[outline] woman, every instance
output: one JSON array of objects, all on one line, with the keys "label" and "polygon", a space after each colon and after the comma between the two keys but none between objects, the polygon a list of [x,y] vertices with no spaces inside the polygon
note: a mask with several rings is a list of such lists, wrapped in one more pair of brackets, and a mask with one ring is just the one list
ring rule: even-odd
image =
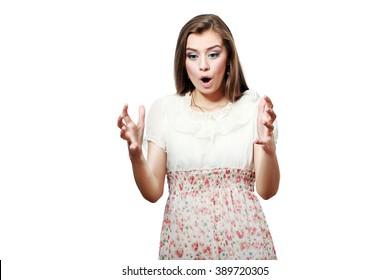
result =
[{"label": "woman", "polygon": [[[169,193],[164,215],[161,237],[159,259],[277,259],[271,235],[258,199],[254,192],[254,188],[263,199],[269,199],[277,193],[280,177],[275,145],[274,124],[276,117],[271,100],[267,97],[260,98],[257,93],[249,90],[245,80],[231,32],[225,23],[217,15],[207,14],[196,16],[184,25],[178,37],[175,55],[175,78],[177,94],[163,97],[154,102],[150,110],[144,136],[145,109],[141,105],[139,109],[139,120],[137,124],[129,117],[126,104],[118,120],[118,126],[121,130],[121,137],[127,141],[136,184],[144,198],[155,203],[162,195],[166,176],[168,181]],[[145,160],[142,150],[142,141],[147,141],[147,157]]]}]

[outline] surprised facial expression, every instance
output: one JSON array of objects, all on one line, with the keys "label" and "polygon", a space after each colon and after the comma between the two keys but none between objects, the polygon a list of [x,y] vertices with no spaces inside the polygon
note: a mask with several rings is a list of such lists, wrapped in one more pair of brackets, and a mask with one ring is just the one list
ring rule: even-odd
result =
[{"label": "surprised facial expression", "polygon": [[193,33],[188,36],[186,48],[186,68],[188,75],[196,90],[203,94],[219,94],[224,95],[224,83],[227,60],[227,51],[219,34],[211,30],[209,30],[202,33]]}]

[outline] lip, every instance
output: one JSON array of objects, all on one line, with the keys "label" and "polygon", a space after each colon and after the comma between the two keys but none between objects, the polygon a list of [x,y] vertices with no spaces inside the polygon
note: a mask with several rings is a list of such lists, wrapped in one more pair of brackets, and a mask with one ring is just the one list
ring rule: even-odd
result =
[{"label": "lip", "polygon": [[[201,86],[207,87],[211,85],[212,78],[209,76],[201,76],[200,81],[200,83],[203,85]],[[204,80],[207,79],[207,81]]]}]

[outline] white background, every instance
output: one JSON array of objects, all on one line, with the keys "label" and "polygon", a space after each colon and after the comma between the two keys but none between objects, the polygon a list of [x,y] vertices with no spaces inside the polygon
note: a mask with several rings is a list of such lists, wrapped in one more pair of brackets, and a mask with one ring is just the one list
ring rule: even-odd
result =
[{"label": "white background", "polygon": [[[279,262],[219,262],[215,265],[270,265],[272,279],[350,279],[360,276],[373,279],[388,279],[389,229],[389,146],[388,121],[390,117],[387,100],[390,92],[390,10],[383,1],[150,1],[41,1],[0,1],[0,255],[3,279],[131,279],[120,274],[126,266],[175,267],[177,263],[157,261],[161,222],[167,193],[154,205],[142,198],[133,180],[125,143],[120,139],[116,121],[125,102],[129,103],[131,115],[137,119],[139,105],[144,104],[147,110],[155,99],[175,92],[173,76],[173,59],[177,36],[182,26],[192,17],[201,13],[216,13],[227,23],[233,33],[249,87],[272,98],[278,118],[279,129],[278,154],[282,177],[279,194],[268,201],[261,201],[276,245]],[[181,263],[190,267],[209,267],[211,262]]]}]

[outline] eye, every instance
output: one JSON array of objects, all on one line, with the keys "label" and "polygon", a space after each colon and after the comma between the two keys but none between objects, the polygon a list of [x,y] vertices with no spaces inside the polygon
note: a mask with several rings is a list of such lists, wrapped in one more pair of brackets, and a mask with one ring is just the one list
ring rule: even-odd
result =
[{"label": "eye", "polygon": [[208,54],[208,57],[212,59],[214,59],[218,57],[219,57],[219,53],[217,52],[212,52]]},{"label": "eye", "polygon": [[196,60],[198,57],[198,55],[191,53],[187,53],[187,58],[191,60]]}]

